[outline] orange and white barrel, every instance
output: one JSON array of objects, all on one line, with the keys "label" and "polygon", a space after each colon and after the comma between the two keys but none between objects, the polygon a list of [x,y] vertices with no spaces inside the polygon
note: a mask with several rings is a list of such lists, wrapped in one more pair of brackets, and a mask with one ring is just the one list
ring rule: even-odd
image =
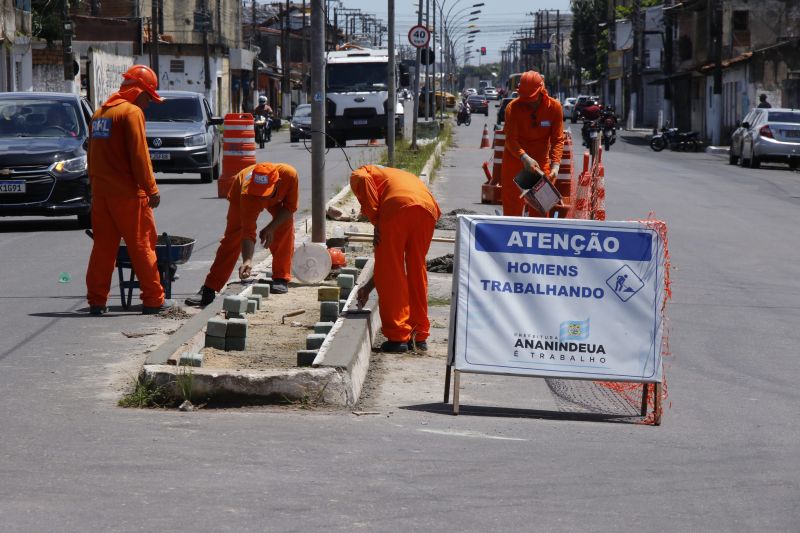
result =
[{"label": "orange and white barrel", "polygon": [[494,132],[493,149],[493,160],[492,179],[491,183],[498,186],[501,182],[502,163],[504,150],[505,137],[504,130],[498,130]]},{"label": "orange and white barrel", "polygon": [[228,113],[224,119],[222,170],[218,182],[218,197],[223,198],[227,196],[233,181],[234,176],[247,167],[256,164],[256,146],[253,114],[245,113]]}]

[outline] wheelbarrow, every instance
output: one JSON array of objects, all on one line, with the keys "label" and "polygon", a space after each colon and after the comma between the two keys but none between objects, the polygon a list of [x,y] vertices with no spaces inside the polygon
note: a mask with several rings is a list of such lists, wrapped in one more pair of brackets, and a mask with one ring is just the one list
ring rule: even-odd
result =
[{"label": "wheelbarrow", "polygon": [[[191,256],[195,240],[187,237],[171,236],[165,232],[157,238],[156,250],[157,262],[161,283],[165,291],[165,298],[171,298],[171,285],[174,280],[178,265],[186,263]],[[121,240],[116,259],[116,264],[118,273],[121,302],[123,309],[127,310],[131,304],[133,290],[140,286],[135,274],[126,244]],[[93,238],[92,230],[86,230],[87,235]],[[125,269],[130,269],[130,274],[126,277]]]}]

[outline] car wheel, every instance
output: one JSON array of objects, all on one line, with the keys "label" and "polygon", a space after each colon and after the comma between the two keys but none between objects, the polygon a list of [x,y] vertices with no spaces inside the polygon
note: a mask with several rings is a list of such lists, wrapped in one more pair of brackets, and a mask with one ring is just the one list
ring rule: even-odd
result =
[{"label": "car wheel", "polygon": [[800,161],[793,159],[791,160],[790,160],[788,164],[791,170],[797,170]]},{"label": "car wheel", "polygon": [[91,216],[91,211],[87,211],[86,213],[78,214],[77,216],[78,224],[80,229],[92,229]]},{"label": "car wheel", "polygon": [[219,166],[219,161],[208,171],[201,173],[201,183],[210,183],[215,180],[219,178],[220,171]]},{"label": "car wheel", "polygon": [[738,161],[738,156],[734,155],[733,146],[731,146],[729,150],[729,164],[732,165],[736,165]]},{"label": "car wheel", "polygon": [[290,143],[295,143],[299,142],[299,140],[298,136],[290,134]]}]

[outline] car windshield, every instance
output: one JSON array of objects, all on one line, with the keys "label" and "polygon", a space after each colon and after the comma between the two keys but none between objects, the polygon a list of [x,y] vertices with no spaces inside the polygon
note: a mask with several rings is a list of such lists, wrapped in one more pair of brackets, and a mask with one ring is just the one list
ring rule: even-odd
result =
[{"label": "car windshield", "polygon": [[30,99],[6,99],[0,100],[0,138],[23,137],[54,137],[59,138],[68,137],[73,138],[86,136],[84,122],[81,117],[77,102],[62,100]]},{"label": "car windshield", "polygon": [[387,86],[387,72],[386,63],[376,62],[372,63],[346,63],[328,64],[327,69],[326,86],[329,91],[349,92],[362,91],[385,90]]},{"label": "car windshield", "polygon": [[312,110],[310,105],[306,106],[302,105],[297,107],[294,114],[294,118],[305,117],[311,116],[311,112]]},{"label": "car windshield", "polygon": [[145,118],[147,122],[201,122],[203,117],[199,98],[187,97],[166,97],[165,101],[160,104],[154,103],[148,106],[144,111]]},{"label": "car windshield", "polygon": [[785,123],[800,124],[800,112],[786,111],[769,111],[768,116],[768,122],[778,122]]}]

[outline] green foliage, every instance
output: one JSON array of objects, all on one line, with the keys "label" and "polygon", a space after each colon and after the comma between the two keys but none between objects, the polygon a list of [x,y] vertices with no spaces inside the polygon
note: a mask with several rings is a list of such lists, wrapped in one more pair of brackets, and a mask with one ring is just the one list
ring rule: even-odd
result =
[{"label": "green foliage", "polygon": [[57,41],[61,41],[63,32],[62,13],[62,2],[51,0],[32,0],[31,5],[32,15],[33,35],[46,40],[49,46]]},{"label": "green foliage", "polygon": [[150,407],[163,407],[175,403],[165,386],[156,386],[152,379],[146,379],[142,376],[138,376],[134,382],[132,390],[118,401],[119,407],[145,408]]},{"label": "green foliage", "polygon": [[570,38],[570,58],[574,65],[590,78],[597,78],[605,68],[605,61],[599,63],[600,55],[604,59],[606,52],[601,53],[598,48],[601,44],[602,35],[600,24],[607,23],[606,16],[607,0],[571,0],[571,5],[573,16],[573,29]]}]

